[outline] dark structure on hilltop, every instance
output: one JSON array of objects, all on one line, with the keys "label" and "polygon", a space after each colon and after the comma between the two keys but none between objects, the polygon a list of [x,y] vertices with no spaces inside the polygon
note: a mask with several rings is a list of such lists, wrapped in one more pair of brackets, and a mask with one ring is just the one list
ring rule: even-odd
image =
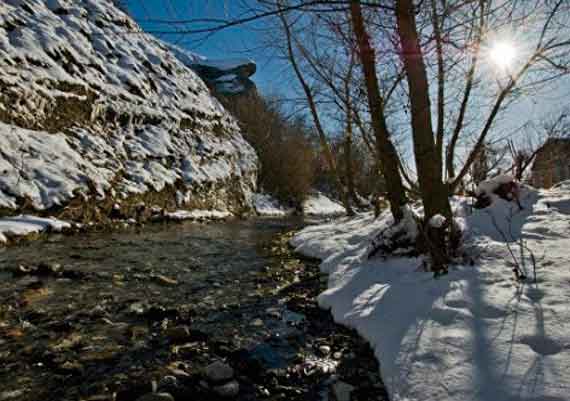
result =
[{"label": "dark structure on hilltop", "polygon": [[562,181],[570,179],[570,138],[549,138],[546,142],[538,151],[532,169],[532,175],[531,182],[533,186],[543,188],[549,188]]}]

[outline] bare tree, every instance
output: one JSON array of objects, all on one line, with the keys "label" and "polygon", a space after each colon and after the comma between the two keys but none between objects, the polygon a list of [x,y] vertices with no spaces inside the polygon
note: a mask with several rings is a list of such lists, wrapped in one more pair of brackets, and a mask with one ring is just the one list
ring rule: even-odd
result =
[{"label": "bare tree", "polygon": [[[344,187],[336,163],[336,161],[331,150],[327,135],[321,121],[321,117],[315,99],[315,95],[312,88],[308,83],[299,65],[294,47],[294,37],[292,33],[290,24],[283,12],[279,15],[286,42],[286,50],[287,58],[301,86],[305,96],[316,131],[318,135],[321,148],[333,177],[336,184],[337,190],[340,195],[348,215],[354,214],[349,201],[347,192]],[[278,7],[282,6],[280,3]]]}]

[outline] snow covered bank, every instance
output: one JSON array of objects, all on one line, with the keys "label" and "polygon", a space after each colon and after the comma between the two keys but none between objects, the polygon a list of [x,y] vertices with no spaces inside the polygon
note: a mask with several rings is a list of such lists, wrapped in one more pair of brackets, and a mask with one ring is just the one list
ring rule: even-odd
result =
[{"label": "snow covered bank", "polygon": [[178,211],[165,213],[163,216],[155,216],[161,218],[165,218],[168,220],[178,221],[191,220],[222,220],[232,216],[230,212],[225,211],[211,210],[194,210],[190,211],[184,210],[180,210]]},{"label": "snow covered bank", "polygon": [[18,216],[2,218],[0,220],[0,244],[7,243],[9,239],[26,236],[32,234],[44,232],[60,232],[65,229],[71,228],[71,224],[64,221],[52,218],[43,218],[27,215],[20,215]]},{"label": "snow covered bank", "polygon": [[287,208],[280,204],[280,202],[269,194],[258,193],[254,195],[253,202],[254,208],[258,215],[263,216],[273,216],[280,217],[289,215],[293,214],[295,210],[291,208]]},{"label": "snow covered bank", "polygon": [[346,213],[346,209],[342,205],[337,202],[332,200],[323,194],[319,192],[309,195],[307,199],[303,202],[302,206],[303,214],[307,216],[327,216],[342,215]]},{"label": "snow covered bank", "polygon": [[[431,273],[421,272],[421,258],[366,258],[370,239],[391,222],[386,213],[376,220],[369,214],[304,229],[291,242],[304,255],[322,258],[321,270],[329,273],[328,289],[318,297],[320,306],[331,309],[336,321],[354,328],[370,342],[380,363],[381,373],[392,400],[485,401],[543,400],[558,401],[570,399],[570,294],[567,287],[570,282],[570,231],[570,187],[561,186],[552,191],[521,190],[520,198],[524,208],[521,212],[515,204],[499,199],[489,208],[468,213],[469,209],[461,199],[455,199],[457,209],[464,215],[461,222],[466,231],[466,248],[477,258],[474,266],[462,265],[451,268],[449,274],[436,280]],[[533,284],[530,254],[525,251],[527,282],[513,281],[512,260],[507,243],[520,260],[520,251],[516,244],[521,238],[533,252],[537,261],[537,282]]]},{"label": "snow covered bank", "polygon": [[[317,192],[308,196],[306,200],[302,203],[301,207],[303,215],[317,217],[345,215],[346,211],[343,206],[319,192]],[[270,216],[281,217],[291,215],[297,211],[293,208],[284,206],[275,198],[268,194],[258,193],[253,195],[253,202],[254,208],[258,215],[263,216]]]}]

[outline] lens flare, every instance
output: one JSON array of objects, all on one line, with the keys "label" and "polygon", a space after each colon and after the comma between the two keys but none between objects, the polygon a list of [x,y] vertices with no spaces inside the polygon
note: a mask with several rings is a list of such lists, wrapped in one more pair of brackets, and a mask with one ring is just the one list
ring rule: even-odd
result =
[{"label": "lens flare", "polygon": [[512,43],[501,41],[502,42],[497,42],[492,45],[489,54],[490,59],[494,64],[503,69],[506,69],[512,66],[516,58],[517,54],[515,47]]}]

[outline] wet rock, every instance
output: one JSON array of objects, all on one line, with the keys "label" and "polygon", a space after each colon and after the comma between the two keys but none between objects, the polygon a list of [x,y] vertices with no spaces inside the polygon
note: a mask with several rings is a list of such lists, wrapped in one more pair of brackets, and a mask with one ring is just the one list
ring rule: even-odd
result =
[{"label": "wet rock", "polygon": [[181,369],[175,368],[169,368],[169,372],[173,375],[171,376],[166,376],[169,377],[173,377],[177,380],[180,379],[185,380],[191,377],[190,374],[185,371]]},{"label": "wet rock", "polygon": [[288,324],[294,326],[298,325],[304,322],[306,318],[303,314],[297,313],[289,310],[285,310],[282,316],[282,320]]},{"label": "wet rock", "polygon": [[170,387],[170,388],[179,386],[178,385],[178,379],[174,376],[165,376],[159,381],[158,385],[158,389],[162,389]]},{"label": "wet rock", "polygon": [[16,400],[23,396],[25,392],[22,390],[15,390],[11,391],[6,391],[0,392],[0,401]]},{"label": "wet rock", "polygon": [[138,315],[143,317],[151,321],[160,321],[164,319],[170,319],[174,320],[179,317],[179,313],[176,309],[172,308],[167,309],[161,306],[154,306],[150,307],[144,306],[141,313],[136,312]]},{"label": "wet rock", "polygon": [[175,343],[181,343],[191,339],[191,332],[187,326],[177,326],[168,328],[165,334],[169,341]]},{"label": "wet rock", "polygon": [[144,381],[146,382],[132,382],[118,390],[116,394],[115,401],[137,401],[148,393],[152,392],[153,389],[150,382]]},{"label": "wet rock", "polygon": [[128,309],[129,312],[138,315],[142,315],[144,314],[148,307],[147,305],[142,302],[135,302],[130,305]]},{"label": "wet rock", "polygon": [[221,397],[226,398],[231,398],[237,396],[239,392],[239,383],[235,380],[233,380],[225,384],[213,387],[213,391],[218,395]]},{"label": "wet rock", "polygon": [[259,376],[264,374],[271,370],[287,368],[289,361],[293,360],[296,356],[296,351],[286,340],[273,341],[272,344],[264,343],[255,346],[250,351],[244,350],[239,351],[234,358],[238,357],[244,365],[246,371],[255,376]]},{"label": "wet rock", "polygon": [[337,401],[350,401],[351,397],[351,393],[354,391],[355,387],[347,383],[341,381],[337,381],[339,382],[334,383],[332,387],[334,398]]},{"label": "wet rock", "polygon": [[216,361],[206,367],[205,373],[207,378],[212,382],[217,383],[226,381],[232,379],[234,375],[234,371],[232,367],[227,364],[220,361]]},{"label": "wet rock", "polygon": [[175,401],[174,398],[171,394],[167,393],[148,393],[137,399],[136,401]]},{"label": "wet rock", "polygon": [[326,356],[330,354],[331,350],[330,346],[326,345],[320,345],[318,349],[319,353],[323,356]]},{"label": "wet rock", "polygon": [[77,362],[66,361],[65,363],[58,367],[57,371],[60,372],[64,374],[81,375],[83,372],[83,365]]},{"label": "wet rock", "polygon": [[56,275],[62,272],[62,268],[61,264],[48,264],[44,262],[43,262],[38,265],[37,270],[37,274],[40,275],[46,275],[44,276],[52,275]]},{"label": "wet rock", "polygon": [[153,281],[160,285],[165,286],[174,286],[178,285],[178,281],[176,280],[163,275],[157,274],[159,275],[156,275],[152,276]]}]

